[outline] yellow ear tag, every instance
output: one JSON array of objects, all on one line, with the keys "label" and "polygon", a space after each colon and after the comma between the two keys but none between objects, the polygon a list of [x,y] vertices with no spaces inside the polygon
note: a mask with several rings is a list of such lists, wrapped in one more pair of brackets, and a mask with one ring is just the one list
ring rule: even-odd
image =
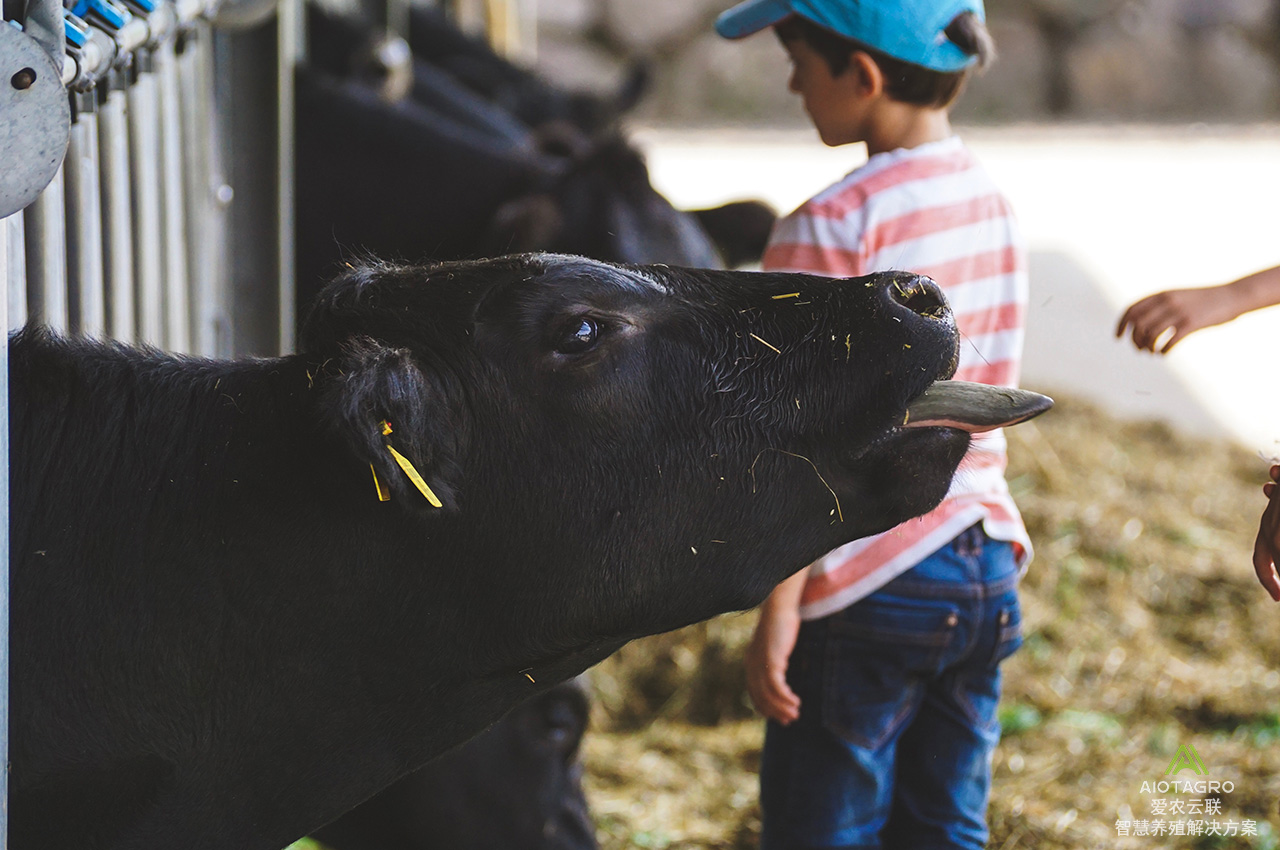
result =
[{"label": "yellow ear tag", "polygon": [[382,426],[382,436],[390,435],[393,431],[391,424],[386,420],[382,420],[381,424]]},{"label": "yellow ear tag", "polygon": [[370,467],[379,501],[384,502],[391,500],[391,495],[388,489],[381,482],[372,463],[371,462]]},{"label": "yellow ear tag", "polygon": [[443,504],[426,483],[411,462],[388,444],[387,448],[395,460],[417,488],[433,507],[441,508]]}]

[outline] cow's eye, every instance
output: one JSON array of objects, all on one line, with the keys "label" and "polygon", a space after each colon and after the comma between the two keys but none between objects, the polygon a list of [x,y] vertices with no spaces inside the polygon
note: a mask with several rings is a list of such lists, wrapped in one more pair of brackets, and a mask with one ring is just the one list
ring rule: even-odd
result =
[{"label": "cow's eye", "polygon": [[567,331],[556,346],[557,353],[566,354],[581,354],[593,348],[597,342],[600,332],[600,327],[597,321],[589,317],[584,316],[576,319],[569,324]]}]

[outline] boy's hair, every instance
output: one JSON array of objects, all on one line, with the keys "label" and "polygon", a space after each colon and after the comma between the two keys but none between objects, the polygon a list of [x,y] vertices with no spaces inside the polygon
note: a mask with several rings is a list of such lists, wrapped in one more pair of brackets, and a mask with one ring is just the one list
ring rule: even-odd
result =
[{"label": "boy's hair", "polygon": [[793,15],[775,26],[775,32],[782,41],[798,40],[806,43],[824,59],[834,77],[849,69],[853,51],[864,51],[877,63],[885,77],[885,91],[894,100],[919,106],[945,108],[957,99],[974,67],[982,70],[996,58],[994,42],[981,18],[969,11],[957,15],[945,29],[946,36],[960,49],[977,60],[973,67],[950,73],[937,71],[892,57],[876,49],[837,34],[799,15]]}]

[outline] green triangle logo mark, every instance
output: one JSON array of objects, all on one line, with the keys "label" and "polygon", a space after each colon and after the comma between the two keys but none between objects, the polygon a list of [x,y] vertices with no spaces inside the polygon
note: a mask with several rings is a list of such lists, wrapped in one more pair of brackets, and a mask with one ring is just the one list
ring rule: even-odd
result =
[{"label": "green triangle logo mark", "polygon": [[1208,775],[1207,769],[1192,745],[1184,743],[1179,748],[1164,775],[1176,775],[1185,769],[1190,769],[1197,775]]}]

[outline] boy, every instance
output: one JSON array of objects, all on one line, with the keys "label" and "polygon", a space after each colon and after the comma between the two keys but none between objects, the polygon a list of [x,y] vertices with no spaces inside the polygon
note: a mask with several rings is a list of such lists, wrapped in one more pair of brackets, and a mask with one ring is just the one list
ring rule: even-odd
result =
[{"label": "boy", "polygon": [[[1005,439],[997,431],[976,439],[945,501],[927,516],[833,551],[776,589],[764,605],[747,657],[748,689],[768,721],[761,775],[764,850],[815,848],[980,848],[985,845],[991,757],[998,738],[999,663],[1021,644],[1016,581],[1032,550],[1004,479]],[[957,379],[1013,386],[1018,379],[1027,295],[1025,252],[1007,203],[950,128],[948,110],[971,70],[993,57],[980,0],[749,0],[722,14],[715,25],[720,35],[736,39],[772,26],[793,62],[790,89],[799,94],[823,142],[831,146],[866,142],[869,161],[777,223],[763,267],[847,277],[896,267],[930,275],[946,290],[963,337]]]}]

